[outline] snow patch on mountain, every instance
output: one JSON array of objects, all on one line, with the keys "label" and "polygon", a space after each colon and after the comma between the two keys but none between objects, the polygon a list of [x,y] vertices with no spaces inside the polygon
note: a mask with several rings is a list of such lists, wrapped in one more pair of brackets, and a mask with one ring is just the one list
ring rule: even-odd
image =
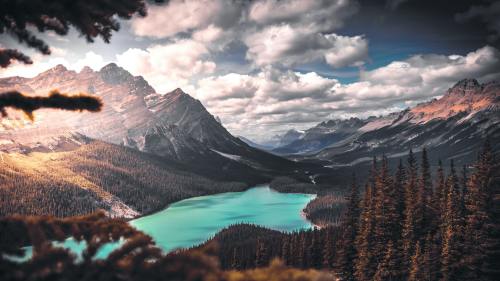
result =
[{"label": "snow patch on mountain", "polygon": [[210,149],[214,152],[215,152],[220,155],[229,159],[236,161],[241,161],[242,159],[242,157],[241,156],[232,154],[224,153],[214,149]]}]

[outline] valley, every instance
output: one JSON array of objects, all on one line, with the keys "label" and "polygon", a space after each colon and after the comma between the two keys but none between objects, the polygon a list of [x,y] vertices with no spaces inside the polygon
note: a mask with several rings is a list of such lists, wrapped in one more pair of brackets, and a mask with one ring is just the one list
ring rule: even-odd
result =
[{"label": "valley", "polygon": [[[61,119],[59,113],[49,109],[37,112],[34,122],[28,121],[20,112],[9,111],[8,116],[0,120],[0,153],[4,164],[0,169],[0,175],[5,184],[0,189],[2,195],[1,214],[49,215],[64,216],[79,215],[103,209],[111,216],[131,218],[161,210],[173,202],[196,196],[243,190],[255,185],[269,183],[272,188],[281,192],[309,193],[340,198],[350,183],[351,174],[355,171],[358,177],[367,177],[372,156],[385,154],[392,168],[411,148],[418,157],[424,147],[428,150],[431,165],[435,166],[440,159],[447,165],[452,158],[457,166],[471,163],[482,142],[489,138],[494,151],[500,150],[499,112],[500,84],[496,82],[481,84],[472,78],[459,81],[440,98],[386,116],[325,121],[305,131],[291,130],[271,143],[259,145],[243,137],[234,137],[224,127],[201,103],[180,89],[164,94],[156,93],[144,78],[132,75],[124,69],[112,63],[95,72],[88,67],[76,72],[59,65],[32,78],[13,77],[0,79],[0,90],[20,90],[33,95],[46,92],[54,87],[69,92],[89,91],[102,99],[105,109],[98,113],[65,113],[66,118]],[[317,216],[329,211],[315,208]],[[76,204],[63,203],[75,200]]]},{"label": "valley", "polygon": [[[130,225],[152,237],[158,247],[162,249],[165,253],[192,248],[200,245],[211,239],[220,231],[230,226],[247,224],[256,225],[267,228],[273,231],[289,233],[296,231],[307,230],[315,227],[301,213],[309,201],[315,198],[314,194],[286,193],[280,193],[272,190],[267,186],[257,186],[242,192],[230,192],[189,198],[173,203],[166,209],[128,221]],[[81,257],[82,253],[87,246],[72,239],[68,239],[62,243],[56,243],[57,247],[65,247]],[[102,259],[107,257],[113,251],[117,249],[120,243],[111,243],[102,247],[97,256]],[[26,259],[32,254],[32,247],[27,247]]]},{"label": "valley", "polygon": [[159,210],[176,201],[195,196],[224,192],[243,190],[248,186],[241,182],[222,182],[209,179],[191,172],[181,164],[128,148],[97,141],[92,141],[73,150],[62,152],[33,152],[26,155],[17,153],[11,154],[2,153],[2,164],[0,168],[0,175],[2,182],[0,190],[0,214],[5,215],[19,214],[26,215],[52,215],[63,217],[87,214],[101,209],[113,217],[131,218]]},{"label": "valley", "polygon": [[[86,214],[101,209],[113,217],[131,218],[161,210],[170,203],[190,197],[232,191],[241,191],[252,186],[271,182],[275,177],[288,176],[294,182],[308,182],[308,173],[329,169],[315,164],[292,161],[252,147],[230,134],[203,106],[200,102],[179,89],[160,95],[140,76],[134,76],[115,64],[108,64],[98,71],[94,71],[87,67],[76,73],[59,65],[32,78],[13,77],[0,79],[0,90],[20,90],[29,95],[39,94],[55,87],[64,92],[89,92],[101,98],[105,105],[103,111],[98,113],[78,113],[68,112],[62,120],[58,112],[50,109],[38,111],[33,123],[17,111],[8,111],[8,116],[0,119],[0,154],[5,164],[0,169],[0,175],[4,183],[0,189],[2,203],[0,214],[53,215],[60,217]],[[280,191],[287,191],[287,187],[281,187]]]}]

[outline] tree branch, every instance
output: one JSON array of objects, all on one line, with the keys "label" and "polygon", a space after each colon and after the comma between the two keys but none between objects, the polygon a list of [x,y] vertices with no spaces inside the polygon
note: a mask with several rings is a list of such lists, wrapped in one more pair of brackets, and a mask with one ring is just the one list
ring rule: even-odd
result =
[{"label": "tree branch", "polygon": [[43,108],[50,108],[74,111],[81,111],[85,110],[93,112],[97,112],[101,110],[103,104],[100,98],[84,94],[80,94],[72,96],[58,92],[56,89],[50,92],[48,97],[35,96],[35,97],[26,96],[17,91],[11,91],[0,94],[0,112],[3,118],[7,116],[6,107],[11,107],[15,109],[22,110],[33,121],[33,111]]}]

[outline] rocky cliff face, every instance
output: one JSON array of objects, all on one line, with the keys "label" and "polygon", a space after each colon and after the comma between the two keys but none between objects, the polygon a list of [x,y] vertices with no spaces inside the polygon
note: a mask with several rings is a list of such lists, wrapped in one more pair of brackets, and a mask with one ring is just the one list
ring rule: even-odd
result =
[{"label": "rocky cliff face", "polygon": [[451,88],[439,99],[418,105],[409,111],[414,115],[413,121],[417,123],[424,123],[434,119],[446,119],[454,116],[458,114],[466,113],[469,117],[483,110],[498,108],[500,103],[500,83],[496,82],[481,84],[475,79],[466,79],[458,82]]},{"label": "rocky cliff face", "polygon": [[154,115],[156,120],[164,120],[178,127],[185,132],[191,137],[211,148],[223,151],[229,151],[236,146],[240,146],[241,142],[232,136],[205,108],[200,102],[184,92],[179,88],[169,93],[162,95],[158,94],[154,94],[146,97],[148,108]]},{"label": "rocky cliff face", "polygon": [[[63,114],[55,110],[41,110],[36,113],[34,123],[29,122],[18,112],[9,111],[9,117],[1,120],[2,125],[0,137],[4,139],[12,138],[19,142],[27,144],[43,140],[67,131],[77,132],[90,137],[118,144],[130,144],[136,142],[144,142],[145,136],[151,136],[153,131],[158,132],[158,128],[162,127],[163,136],[167,130],[177,137],[185,140],[189,137],[204,144],[218,148],[226,147],[226,143],[234,139],[206,110],[201,103],[179,89],[163,95],[156,93],[152,87],[140,76],[133,76],[125,70],[112,63],[107,65],[97,72],[85,66],[79,73],[67,69],[63,66],[59,65],[38,75],[31,79],[17,77],[0,79],[0,90],[8,90],[15,89],[27,94],[42,95],[49,93],[53,89],[57,89],[63,92],[74,93],[84,92],[93,94],[103,99],[104,107],[101,113],[81,113],[67,112]],[[174,146],[167,150],[175,151]]]}]

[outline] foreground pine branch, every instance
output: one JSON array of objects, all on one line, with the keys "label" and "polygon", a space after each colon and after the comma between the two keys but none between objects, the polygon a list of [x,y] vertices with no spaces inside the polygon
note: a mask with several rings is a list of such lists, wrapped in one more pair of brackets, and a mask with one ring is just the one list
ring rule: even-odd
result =
[{"label": "foreground pine branch", "polygon": [[[132,227],[126,221],[107,218],[102,211],[92,215],[68,218],[17,216],[0,218],[0,277],[1,281],[28,280],[132,280],[183,280],[187,281],[220,280],[230,281],[271,280],[335,280],[333,275],[313,270],[306,271],[289,268],[278,262],[274,262],[268,267],[242,272],[221,270],[218,260],[214,255],[216,248],[212,247],[202,251],[194,250],[165,254],[156,246],[150,237]],[[63,241],[69,237],[87,243],[82,260],[77,260],[75,255],[66,249],[53,247],[51,241]],[[121,240],[125,241],[123,245],[109,254],[106,259],[97,259],[96,254],[104,244]],[[33,245],[33,259],[23,262],[15,262],[6,258],[6,255],[22,256],[21,246]]]},{"label": "foreground pine branch", "polygon": [[103,105],[101,100],[96,97],[84,94],[80,94],[72,96],[67,94],[61,93],[56,90],[50,92],[48,97],[37,96],[33,97],[24,95],[17,91],[11,91],[0,94],[0,112],[3,118],[7,116],[6,107],[10,107],[19,110],[21,110],[33,121],[33,111],[44,108],[60,109],[74,111],[81,111],[86,110],[92,112],[96,112],[100,111]]}]

